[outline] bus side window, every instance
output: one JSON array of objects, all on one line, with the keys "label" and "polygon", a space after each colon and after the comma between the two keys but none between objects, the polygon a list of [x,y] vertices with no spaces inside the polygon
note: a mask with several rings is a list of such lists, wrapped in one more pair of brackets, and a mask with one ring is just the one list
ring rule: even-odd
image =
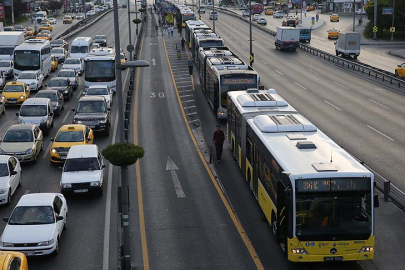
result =
[{"label": "bus side window", "polygon": [[251,141],[247,138],[246,139],[246,158],[250,161],[251,161],[252,147]]}]

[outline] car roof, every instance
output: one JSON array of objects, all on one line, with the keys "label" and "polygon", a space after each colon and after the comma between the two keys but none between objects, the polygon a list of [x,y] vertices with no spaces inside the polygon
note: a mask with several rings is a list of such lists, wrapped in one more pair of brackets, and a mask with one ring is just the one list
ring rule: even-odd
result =
[{"label": "car roof", "polygon": [[10,126],[11,127],[7,130],[9,131],[10,130],[24,130],[31,129],[31,130],[37,125],[33,124],[17,124]]},{"label": "car roof", "polygon": [[76,158],[86,158],[97,157],[98,155],[98,146],[93,144],[91,145],[75,145],[70,148],[67,157],[67,159]]},{"label": "car roof", "polygon": [[24,101],[23,104],[24,105],[47,105],[50,101],[50,99],[49,98],[33,97],[35,98],[30,98]]},{"label": "car roof", "polygon": [[85,125],[79,124],[66,124],[68,125],[64,125],[59,129],[58,133],[60,131],[67,131],[71,130],[80,131],[85,129]]},{"label": "car roof", "polygon": [[25,85],[25,82],[19,81],[11,81],[13,82],[9,82],[5,85],[7,86],[8,85]]},{"label": "car roof", "polygon": [[61,69],[58,73],[62,71],[68,71],[75,72],[75,70],[73,69],[72,69],[65,68]]},{"label": "car roof", "polygon": [[50,81],[63,80],[67,80],[70,78],[66,77],[53,77],[53,79],[52,77]]},{"label": "car roof", "polygon": [[79,102],[84,101],[101,101],[99,100],[105,101],[105,98],[102,96],[84,96],[80,98]]},{"label": "car roof", "polygon": [[23,206],[52,206],[53,204],[54,199],[57,194],[58,193],[33,193],[31,194],[27,194],[22,196],[16,206],[16,207]]}]

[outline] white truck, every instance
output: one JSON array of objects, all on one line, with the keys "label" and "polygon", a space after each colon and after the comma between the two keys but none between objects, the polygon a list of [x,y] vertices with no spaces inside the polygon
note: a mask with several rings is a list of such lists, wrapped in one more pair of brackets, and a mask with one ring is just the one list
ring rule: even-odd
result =
[{"label": "white truck", "polygon": [[356,32],[349,32],[347,33],[339,33],[339,35],[338,39],[335,43],[335,46],[336,56],[340,55],[344,57],[353,57],[355,60],[360,54],[360,48],[361,34]]},{"label": "white truck", "polygon": [[275,45],[276,49],[297,51],[295,50],[299,47],[300,30],[299,28],[291,27],[286,27],[280,26],[282,27],[277,27],[277,31]]},{"label": "white truck", "polygon": [[23,43],[25,39],[25,33],[23,32],[15,31],[7,31],[5,32],[0,32],[0,60],[13,60],[13,56],[14,48]]}]

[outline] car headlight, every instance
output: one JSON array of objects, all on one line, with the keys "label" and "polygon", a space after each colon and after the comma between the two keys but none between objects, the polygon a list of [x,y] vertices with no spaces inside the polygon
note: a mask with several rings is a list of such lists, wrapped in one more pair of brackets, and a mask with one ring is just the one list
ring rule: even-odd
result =
[{"label": "car headlight", "polygon": [[62,184],[62,188],[71,188],[72,186],[72,184],[68,183],[64,183],[66,184]]},{"label": "car headlight", "polygon": [[55,148],[52,148],[51,151],[51,153],[56,154],[58,153]]},{"label": "car headlight", "polygon": [[28,155],[33,153],[33,149],[31,148],[29,149],[24,153]]},{"label": "car headlight", "polygon": [[7,189],[0,189],[0,194],[3,194],[7,192]]},{"label": "car headlight", "polygon": [[23,95],[18,98],[23,99],[26,97]]},{"label": "car headlight", "polygon": [[34,82],[30,83],[30,86],[35,86],[36,84],[37,83]]},{"label": "car headlight", "polygon": [[1,245],[4,247],[13,247],[15,246],[11,243],[5,242],[1,242]]},{"label": "car headlight", "polygon": [[374,251],[374,247],[368,246],[364,246],[360,251],[360,253],[369,252],[373,252]]},{"label": "car headlight", "polygon": [[107,121],[106,117],[105,119],[101,119],[100,118],[99,123],[105,124]]},{"label": "car headlight", "polygon": [[68,93],[68,90],[65,90],[64,92],[65,94]]},{"label": "car headlight", "polygon": [[47,119],[45,118],[44,118],[40,120],[40,123],[46,123]]},{"label": "car headlight", "polygon": [[54,243],[54,239],[52,239],[48,241],[43,241],[38,243],[38,246],[48,246],[53,244]]},{"label": "car headlight", "polygon": [[90,182],[90,186],[97,187],[95,186],[100,186],[100,181],[96,181],[94,182]]}]

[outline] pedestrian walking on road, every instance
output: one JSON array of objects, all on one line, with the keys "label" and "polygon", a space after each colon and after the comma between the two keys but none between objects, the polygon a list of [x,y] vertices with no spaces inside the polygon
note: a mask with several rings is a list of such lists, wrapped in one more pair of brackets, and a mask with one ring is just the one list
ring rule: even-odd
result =
[{"label": "pedestrian walking on road", "polygon": [[189,74],[190,76],[193,75],[193,68],[194,62],[192,58],[188,60]]},{"label": "pedestrian walking on road", "polygon": [[316,22],[320,21],[319,20],[319,13],[317,13],[316,16]]},{"label": "pedestrian walking on road", "polygon": [[181,42],[182,51],[185,51],[185,41],[184,37],[182,37]]},{"label": "pedestrian walking on road", "polygon": [[215,144],[216,152],[217,162],[220,162],[222,154],[224,141],[225,141],[225,136],[223,131],[221,130],[219,125],[217,125],[214,133],[213,140],[214,146]]}]

